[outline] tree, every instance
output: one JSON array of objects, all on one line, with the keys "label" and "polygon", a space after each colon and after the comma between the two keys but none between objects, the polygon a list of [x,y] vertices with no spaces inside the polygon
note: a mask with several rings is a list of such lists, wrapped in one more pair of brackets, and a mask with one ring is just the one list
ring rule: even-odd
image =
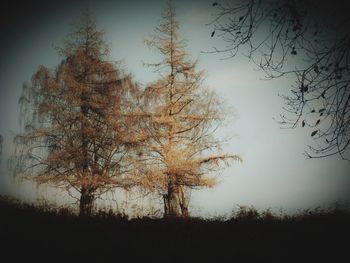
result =
[{"label": "tree", "polygon": [[124,74],[112,63],[107,61],[109,49],[104,40],[102,32],[97,30],[95,21],[89,13],[85,12],[74,28],[72,34],[67,37],[62,48],[57,48],[63,60],[54,70],[41,66],[33,76],[31,86],[25,85],[20,99],[21,109],[26,118],[22,119],[25,130],[15,138],[18,147],[17,152],[17,172],[27,175],[38,183],[52,183],[58,187],[65,187],[69,193],[72,188],[80,193],[79,202],[80,215],[85,216],[91,215],[95,198],[114,187],[126,188],[131,186],[127,175],[131,168],[131,161],[128,152],[132,145],[130,130],[132,120],[127,114],[134,106],[134,99],[138,91],[137,87],[132,81],[130,76]]},{"label": "tree", "polygon": [[310,135],[316,139],[317,146],[309,146],[309,150],[305,152],[308,158],[318,158],[338,154],[344,159],[349,160],[350,128],[350,68],[349,64],[350,54],[350,20],[344,4],[340,1],[327,2],[310,0],[278,1],[242,0],[223,4],[216,2],[212,4],[217,11],[213,22],[214,28],[212,38],[215,34],[222,38],[228,45],[222,49],[215,48],[214,52],[222,52],[233,58],[241,48],[245,48],[248,52],[248,58],[267,74],[268,79],[294,74],[296,79],[296,86],[291,88],[291,93],[283,97],[286,103],[285,109],[288,115],[282,114],[280,123],[289,128],[296,128],[300,123],[302,127],[311,127]]},{"label": "tree", "polygon": [[162,14],[162,21],[155,31],[157,33],[145,42],[160,53],[163,59],[158,63],[150,64],[160,75],[160,79],[147,87],[144,91],[142,109],[145,121],[139,123],[139,131],[149,138],[141,144],[139,156],[139,171],[143,187],[159,192],[163,196],[164,206],[164,217],[188,216],[189,193],[191,189],[214,186],[217,179],[209,174],[220,169],[220,161],[227,163],[228,159],[241,160],[238,155],[218,154],[212,153],[220,150],[220,141],[213,136],[222,119],[222,110],[220,106],[220,102],[214,92],[203,87],[203,73],[196,70],[196,63],[189,60],[188,55],[184,50],[184,41],[179,38],[178,33],[179,24],[175,19],[175,9],[169,0]]}]

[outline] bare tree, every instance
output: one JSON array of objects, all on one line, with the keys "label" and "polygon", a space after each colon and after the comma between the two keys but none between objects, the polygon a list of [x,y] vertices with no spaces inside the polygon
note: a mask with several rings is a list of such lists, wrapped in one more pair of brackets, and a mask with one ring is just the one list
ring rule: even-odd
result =
[{"label": "bare tree", "polygon": [[161,62],[148,65],[154,68],[160,75],[160,79],[147,87],[144,91],[142,109],[145,121],[139,123],[139,131],[148,139],[143,142],[139,154],[139,172],[143,187],[159,192],[163,196],[165,217],[189,216],[188,206],[190,190],[203,187],[213,187],[216,183],[216,178],[209,173],[219,170],[221,161],[227,163],[228,159],[241,160],[239,156],[220,153],[220,141],[214,137],[214,133],[219,126],[223,116],[220,102],[214,92],[203,87],[203,72],[196,71],[196,63],[189,60],[188,55],[184,50],[185,45],[178,35],[179,24],[176,20],[174,7],[169,0],[162,14],[162,21],[151,38],[146,40],[146,44],[160,53],[162,57]]},{"label": "bare tree", "polygon": [[73,188],[80,193],[79,204],[81,216],[91,215],[95,198],[114,187],[126,188],[131,186],[127,175],[131,169],[131,161],[128,152],[132,145],[129,127],[132,121],[127,113],[133,108],[135,95],[138,91],[137,87],[132,81],[130,76],[122,74],[113,63],[107,61],[109,49],[104,40],[102,32],[97,30],[95,21],[90,14],[86,11],[74,28],[72,34],[67,37],[62,48],[58,48],[59,53],[64,59],[54,70],[41,66],[33,76],[31,85],[24,85],[20,101],[24,131],[15,138],[17,145],[16,164],[17,172],[34,179],[38,183],[51,183],[58,187],[65,187],[69,193]]},{"label": "bare tree", "polygon": [[286,105],[285,110],[287,114],[281,114],[280,122],[284,127],[295,128],[299,124],[303,127],[311,127],[310,135],[315,138],[315,145],[310,147],[305,153],[309,158],[318,158],[338,154],[344,159],[349,160],[350,126],[350,69],[349,65],[350,57],[350,20],[344,4],[340,1],[327,2],[310,0],[306,1],[296,0],[292,1],[284,0],[280,1],[276,0],[265,1],[257,0],[238,0],[236,1],[216,2],[212,4],[216,11],[215,18],[212,23],[214,30],[211,35],[221,37],[228,44],[223,48],[215,48],[214,52],[218,52],[226,54],[228,58],[233,57],[243,48],[247,53],[248,58],[267,74],[267,78],[275,78],[291,74],[295,74],[296,86],[292,87],[290,95],[281,96],[285,99]]}]

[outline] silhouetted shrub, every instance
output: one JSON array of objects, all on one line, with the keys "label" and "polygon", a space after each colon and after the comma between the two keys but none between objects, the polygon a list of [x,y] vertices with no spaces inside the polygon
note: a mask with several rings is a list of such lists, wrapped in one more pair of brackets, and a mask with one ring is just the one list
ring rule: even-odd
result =
[{"label": "silhouetted shrub", "polygon": [[62,262],[68,259],[91,260],[98,262],[109,261],[117,261],[123,258],[130,260],[155,261],[196,261],[200,260],[217,262],[250,261],[291,261],[300,262],[300,260],[314,262],[320,259],[334,262],[346,256],[347,244],[344,240],[350,235],[350,212],[338,207],[326,209],[317,208],[301,211],[295,215],[275,214],[268,210],[259,213],[254,207],[241,207],[229,217],[218,217],[206,219],[198,217],[192,218],[174,218],[170,219],[146,217],[138,218],[130,218],[126,215],[109,210],[100,210],[90,217],[80,217],[72,210],[68,208],[51,206],[47,204],[36,205],[23,203],[10,197],[0,196],[0,220],[3,256],[22,257],[26,259],[54,258]]}]

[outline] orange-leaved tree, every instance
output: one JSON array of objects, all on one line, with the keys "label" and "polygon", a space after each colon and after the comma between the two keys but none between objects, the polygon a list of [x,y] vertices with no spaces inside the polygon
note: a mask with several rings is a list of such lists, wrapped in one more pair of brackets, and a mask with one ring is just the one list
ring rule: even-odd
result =
[{"label": "orange-leaved tree", "polygon": [[70,192],[74,188],[79,194],[79,203],[80,215],[91,215],[95,198],[105,192],[116,187],[128,188],[132,185],[128,175],[131,169],[131,158],[128,152],[133,145],[133,141],[131,129],[133,120],[128,113],[133,110],[135,99],[138,89],[129,75],[124,74],[117,68],[115,63],[108,62],[109,49],[104,40],[104,33],[98,30],[94,18],[86,11],[75,26],[73,32],[66,38],[62,47],[57,49],[63,60],[54,70],[41,66],[32,77],[32,86],[25,85],[20,100],[22,112],[27,117],[22,121],[25,128],[16,138],[17,148],[16,164],[17,172],[28,175],[39,183],[51,183],[58,187],[64,187]]},{"label": "orange-leaved tree", "polygon": [[184,41],[179,38],[178,34],[179,24],[175,18],[175,8],[169,0],[162,14],[162,21],[151,38],[146,40],[146,44],[155,49],[160,53],[163,59],[158,63],[151,64],[161,76],[159,80],[149,85],[145,90],[143,96],[143,110],[145,117],[145,121],[139,123],[139,131],[149,135],[149,139],[143,142],[139,158],[140,162],[139,171],[143,186],[154,191],[158,191],[163,197],[164,203],[164,217],[188,216],[189,191],[194,188],[211,187],[215,185],[217,181],[212,172],[216,171],[222,167],[221,162],[228,164],[229,159],[241,161],[240,155],[223,154],[220,149],[221,141],[215,137],[214,133],[224,118],[221,103],[215,93],[203,87],[203,72],[196,70],[196,62],[191,61],[184,49]]}]

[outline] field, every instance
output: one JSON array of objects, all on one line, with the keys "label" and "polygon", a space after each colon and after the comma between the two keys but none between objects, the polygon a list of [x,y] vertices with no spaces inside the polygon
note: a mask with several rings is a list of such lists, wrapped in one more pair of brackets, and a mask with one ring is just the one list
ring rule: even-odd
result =
[{"label": "field", "polygon": [[47,206],[36,206],[23,203],[8,197],[0,197],[1,254],[5,258],[9,257],[9,262],[24,260],[47,261],[58,261],[63,262],[72,260],[102,262],[123,262],[131,260],[141,260],[145,262],[160,261],[192,262],[196,261],[215,262],[315,262],[320,260],[331,262],[345,262],[349,255],[348,251],[350,228],[350,212],[336,208],[325,210],[306,211],[294,216],[277,216],[268,212],[260,214],[253,209],[243,209],[233,217],[225,220],[219,218],[207,220],[199,218],[164,220],[166,219],[146,218],[132,219],[111,213],[99,212],[90,218],[82,218],[75,215],[66,209],[54,210]]}]

